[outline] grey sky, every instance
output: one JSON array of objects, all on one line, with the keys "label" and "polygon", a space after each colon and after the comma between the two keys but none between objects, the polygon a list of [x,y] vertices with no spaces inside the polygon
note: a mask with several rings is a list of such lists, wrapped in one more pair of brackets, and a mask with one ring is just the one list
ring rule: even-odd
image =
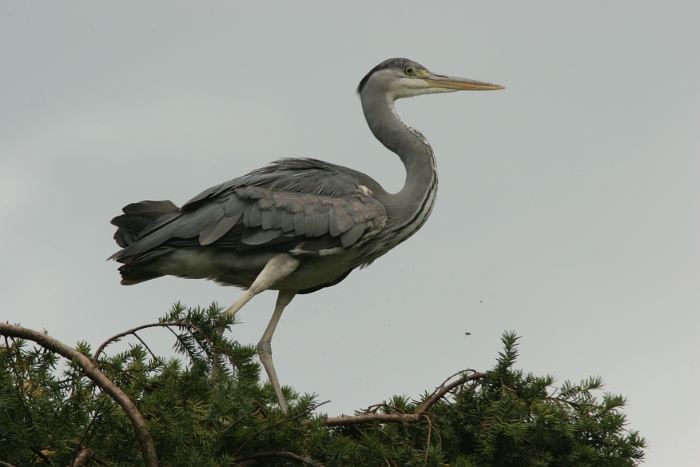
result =
[{"label": "grey sky", "polygon": [[[125,204],[146,199],[170,199],[179,205],[207,187],[245,173],[281,156],[316,157],[362,170],[396,192],[405,176],[399,160],[374,140],[363,119],[354,87],[369,69],[386,58],[405,55],[436,72],[502,84],[505,91],[428,96],[397,102],[399,116],[426,135],[435,150],[441,175],[436,209],[422,231],[365,270],[354,272],[342,285],[298,298],[288,307],[272,342],[280,382],[333,401],[323,409],[331,414],[353,411],[400,393],[416,397],[464,367],[486,370],[494,363],[504,329],[522,335],[519,367],[540,374],[554,374],[559,382],[601,375],[608,391],[627,396],[630,426],[649,439],[646,466],[700,466],[700,403],[695,395],[700,384],[700,192],[697,185],[700,172],[700,2],[307,2],[301,3],[171,2],[5,2],[0,3],[0,287],[1,319],[42,330],[71,345],[81,338],[96,345],[115,332],[158,319],[177,299],[189,305],[232,304],[241,292],[206,282],[164,278],[132,287],[120,287],[116,264],[103,260],[117,249],[109,221]],[[257,343],[272,312],[275,294],[258,296],[242,310],[234,336],[243,343]],[[160,352],[169,352],[172,336],[159,330],[143,334]]]}]

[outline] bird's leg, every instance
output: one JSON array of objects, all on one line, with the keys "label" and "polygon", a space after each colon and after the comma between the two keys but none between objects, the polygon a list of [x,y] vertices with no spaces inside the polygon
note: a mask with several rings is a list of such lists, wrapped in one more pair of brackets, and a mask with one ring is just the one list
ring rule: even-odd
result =
[{"label": "bird's leg", "polygon": [[286,414],[289,411],[281,389],[272,360],[271,341],[274,332],[284,309],[291,302],[297,291],[292,291],[280,290],[273,315],[257,347],[260,360],[267,373],[269,380],[278,399],[279,405],[282,412]]},{"label": "bird's leg", "polygon": [[259,293],[269,288],[277,282],[291,274],[300,264],[299,260],[286,253],[282,253],[270,259],[247,291],[231,306],[223,313],[233,315],[241,308],[252,298]]},{"label": "bird's leg", "polygon": [[[300,261],[288,254],[284,253],[273,257],[267,263],[248,290],[230,307],[224,312],[228,314],[234,314],[254,296],[272,286],[277,282],[293,273],[299,265]],[[281,389],[272,360],[271,341],[274,331],[284,309],[291,301],[295,295],[296,291],[280,291],[278,297],[273,315],[258,346],[258,354],[279,402],[280,409],[287,414],[288,408]]]}]

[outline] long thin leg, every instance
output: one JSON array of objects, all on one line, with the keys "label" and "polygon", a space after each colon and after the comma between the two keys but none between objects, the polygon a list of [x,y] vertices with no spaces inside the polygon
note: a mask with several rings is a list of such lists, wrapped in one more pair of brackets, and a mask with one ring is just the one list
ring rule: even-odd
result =
[{"label": "long thin leg", "polygon": [[268,375],[269,380],[278,399],[279,405],[282,412],[286,414],[288,410],[287,404],[284,398],[273,363],[272,357],[271,342],[274,332],[284,309],[292,300],[296,294],[296,291],[286,291],[282,290],[279,293],[273,315],[257,347],[260,360]]},{"label": "long thin leg", "polygon": [[[293,273],[300,264],[299,260],[286,253],[282,253],[270,259],[247,291],[230,307],[224,312],[228,314],[234,314],[244,306],[251,298],[269,288],[277,282]],[[287,414],[288,408],[281,389],[272,360],[271,347],[271,339],[278,322],[284,309],[295,296],[296,292],[280,291],[274,313],[258,346],[258,354],[279,402],[280,409]]]},{"label": "long thin leg", "polygon": [[248,302],[252,298],[259,293],[269,288],[277,282],[291,274],[300,264],[299,260],[286,253],[282,253],[270,259],[248,290],[231,306],[225,312],[225,314],[234,314]]}]

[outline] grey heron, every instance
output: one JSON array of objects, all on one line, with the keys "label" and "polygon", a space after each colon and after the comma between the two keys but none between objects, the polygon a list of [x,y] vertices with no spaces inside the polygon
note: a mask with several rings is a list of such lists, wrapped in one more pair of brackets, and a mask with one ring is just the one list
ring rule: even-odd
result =
[{"label": "grey heron", "polygon": [[452,92],[460,90],[499,90],[503,86],[432,73],[416,62],[402,58],[393,58],[380,63],[361,80],[357,89],[366,121],[375,137],[388,149],[400,157],[406,169],[406,183],[398,193],[388,193],[370,176],[352,169],[314,159],[291,158],[279,160],[245,175],[205,190],[179,208],[170,201],[144,201],[124,206],[122,215],[113,218],[112,224],[118,227],[114,237],[121,249],[110,258],[124,264],[119,269],[123,285],[132,285],[166,275],[196,279],[209,279],[223,285],[234,285],[245,289],[244,293],[225,313],[234,314],[255,295],[268,289],[279,291],[272,317],[258,345],[258,353],[283,412],[288,410],[272,360],[271,339],[283,311],[296,294],[305,294],[338,284],[355,268],[367,266],[415,233],[426,221],[434,206],[438,184],[435,158],[431,147],[423,135],[400,120],[394,108],[394,100],[425,94]]}]

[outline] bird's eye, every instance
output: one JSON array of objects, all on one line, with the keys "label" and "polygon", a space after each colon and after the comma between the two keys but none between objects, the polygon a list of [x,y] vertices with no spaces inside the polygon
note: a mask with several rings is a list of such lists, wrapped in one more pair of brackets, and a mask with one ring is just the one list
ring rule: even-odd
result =
[{"label": "bird's eye", "polygon": [[408,75],[412,75],[414,72],[414,68],[411,66],[407,66],[406,68],[405,66],[404,72]]}]

